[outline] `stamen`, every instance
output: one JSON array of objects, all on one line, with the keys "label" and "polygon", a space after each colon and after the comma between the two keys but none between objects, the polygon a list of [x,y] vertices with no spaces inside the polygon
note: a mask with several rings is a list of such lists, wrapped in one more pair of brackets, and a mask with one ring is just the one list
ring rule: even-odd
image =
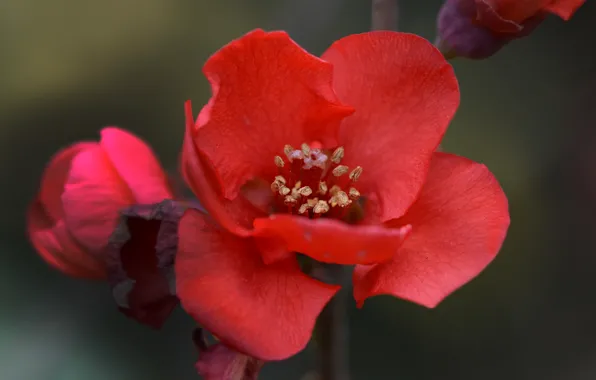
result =
[{"label": "stamen", "polygon": [[343,165],[339,165],[333,169],[332,173],[335,177],[339,177],[348,172],[349,170],[348,166]]},{"label": "stamen", "polygon": [[294,148],[290,145],[285,145],[284,148],[284,153],[288,159],[291,164],[293,159],[291,155],[294,150]]},{"label": "stamen", "polygon": [[341,192],[341,188],[337,185],[335,185],[330,189],[329,193],[333,196],[336,195],[340,190]]},{"label": "stamen", "polygon": [[298,212],[299,214],[303,214],[307,212],[311,207],[307,204],[305,203],[300,206]]},{"label": "stamen", "polygon": [[285,164],[283,160],[280,156],[275,156],[274,158],[274,162],[277,167],[282,168],[283,168]]},{"label": "stamen", "polygon": [[290,189],[284,185],[281,185],[279,189],[280,196],[281,195],[285,196],[288,195],[290,193]]},{"label": "stamen", "polygon": [[313,191],[312,190],[309,186],[306,186],[302,187],[298,190],[300,195],[303,196],[307,197],[311,195]]},{"label": "stamen", "polygon": [[313,212],[316,214],[322,214],[328,212],[330,208],[326,201],[322,200],[321,200],[317,202],[317,203],[313,208]]},{"label": "stamen", "polygon": [[273,182],[272,182],[270,187],[271,187],[272,192],[278,192],[279,190],[279,182],[275,181]]},{"label": "stamen", "polygon": [[301,150],[305,158],[309,158],[310,156],[311,150],[309,145],[305,143],[304,142],[301,146]]},{"label": "stamen", "polygon": [[360,196],[361,195],[359,191],[353,187],[349,189],[349,198],[353,200],[357,200]]},{"label": "stamen", "polygon": [[318,192],[322,195],[325,195],[327,193],[328,189],[327,185],[324,181],[320,181],[322,182],[319,182]]},{"label": "stamen", "polygon": [[344,149],[343,147],[339,147],[332,153],[331,160],[332,162],[338,164],[340,163],[344,156]]},{"label": "stamen", "polygon": [[343,191],[338,191],[329,201],[332,207],[338,206],[342,207],[346,207],[348,205],[352,203],[347,194]]},{"label": "stamen", "polygon": [[[285,145],[283,150],[287,160],[281,155],[274,156],[274,164],[279,168],[283,168],[290,163],[289,177],[282,175],[277,175],[271,185],[272,192],[279,193],[282,198],[277,202],[287,205],[289,213],[296,212],[309,216],[315,219],[328,212],[333,207],[339,207],[344,209],[340,212],[334,212],[331,217],[342,219],[351,208],[347,207],[362,196],[355,187],[349,187],[348,191],[344,191],[340,185],[344,183],[339,177],[349,173],[349,178],[352,182],[356,182],[362,174],[363,169],[359,165],[350,171],[349,166],[339,164],[344,157],[345,152],[344,147],[338,147],[331,153],[318,147],[312,149],[308,143],[302,143],[299,149],[295,149],[290,145]],[[297,167],[292,165],[295,160],[302,161],[300,168],[297,172]],[[311,169],[317,169],[307,174],[306,171]],[[334,176],[329,176],[330,172]]]},{"label": "stamen", "polygon": [[357,166],[357,167],[353,169],[351,173],[349,175],[349,179],[355,182],[359,179],[363,171],[363,168],[359,166]]}]

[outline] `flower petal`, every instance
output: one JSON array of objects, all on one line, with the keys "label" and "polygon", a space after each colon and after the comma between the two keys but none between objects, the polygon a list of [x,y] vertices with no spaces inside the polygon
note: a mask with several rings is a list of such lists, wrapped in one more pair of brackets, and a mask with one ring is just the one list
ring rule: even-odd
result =
[{"label": "flower petal", "polygon": [[459,94],[458,85],[452,69],[439,51],[423,38],[410,34],[385,31],[379,31],[345,37],[334,43],[322,57],[334,65],[334,87],[341,101],[356,107],[354,115],[345,119],[339,131],[339,143],[345,147],[345,156],[342,163],[350,167],[363,166],[364,172],[358,183],[358,189],[362,194],[376,192],[383,208],[382,219],[387,220],[402,216],[416,198],[425,178],[432,153],[438,145],[459,104]]},{"label": "flower petal", "polygon": [[[370,225],[366,226],[360,225],[356,226],[347,224],[338,220],[328,219],[309,219],[305,217],[285,214],[278,214],[265,218],[255,219],[255,236],[262,237],[281,238],[287,251],[302,253],[320,262],[351,265],[356,264],[371,264],[386,261],[392,258],[410,232],[412,226],[407,226],[397,229]],[[264,258],[266,262],[274,261],[276,257],[281,257],[278,252],[268,249]]]},{"label": "flower petal", "polygon": [[360,306],[367,297],[383,294],[389,294],[432,308],[451,293],[480,273],[492,260],[498,252],[505,237],[509,224],[507,199],[497,181],[485,166],[458,156],[435,152],[427,180],[419,198],[403,218],[389,223],[393,225],[412,224],[412,233],[399,250],[391,262],[370,266],[357,266],[354,272],[354,295]]},{"label": "flower petal", "polygon": [[65,216],[65,221],[73,237],[87,249],[94,253],[98,253],[106,247],[109,237],[116,226],[119,215],[119,211],[134,202],[133,197],[128,188],[119,176],[102,148],[98,146],[80,153],[74,158],[62,198]]},{"label": "flower petal", "polygon": [[104,264],[89,254],[83,251],[70,236],[63,221],[53,222],[49,217],[40,201],[35,201],[30,206],[27,217],[28,221],[28,233],[33,245],[43,259],[50,265],[68,275],[73,277],[95,279],[102,279],[106,277],[106,273]]},{"label": "flower petal", "polygon": [[339,287],[322,283],[307,276],[301,272],[295,259],[281,261],[267,266],[262,261],[253,239],[237,237],[209,222],[209,217],[189,209],[182,218],[179,228],[180,237],[179,248],[175,265],[178,295],[184,308],[199,324],[219,338],[224,343],[248,355],[264,360],[281,360],[293,355],[304,348],[310,339],[317,316]]},{"label": "flower petal", "polygon": [[544,7],[545,11],[555,14],[562,18],[564,20],[569,20],[577,10],[577,9],[585,3],[585,0],[555,0],[549,4]]},{"label": "flower petal", "polygon": [[63,192],[73,158],[83,150],[97,146],[97,143],[87,142],[80,142],[72,145],[60,151],[52,158],[44,171],[40,185],[39,201],[41,202],[45,211],[51,219],[58,220],[62,218],[63,214],[61,196]]},{"label": "flower petal", "polygon": [[247,180],[257,177],[272,179],[277,173],[277,168],[273,163],[274,156],[282,154],[285,143],[297,146],[312,139],[334,144],[339,122],[346,116],[352,113],[353,109],[340,105],[332,89],[332,66],[299,47],[285,32],[267,32],[255,30],[223,47],[206,62],[203,70],[212,87],[212,98],[198,120],[195,143],[198,148],[216,168],[218,179],[225,198],[234,200],[240,188]]},{"label": "flower petal", "polygon": [[194,144],[196,132],[194,128],[194,120],[191,102],[187,101],[185,105],[186,127],[181,160],[181,171],[186,182],[200,201],[202,205],[214,220],[220,225],[229,231],[239,236],[250,236],[249,228],[252,228],[252,224],[255,218],[264,214],[241,196],[231,201],[221,197],[215,171],[205,162],[206,158],[201,157]]},{"label": "flower petal", "polygon": [[101,146],[104,150],[109,158],[112,164],[122,179],[128,186],[138,204],[148,204],[157,203],[163,200],[172,198],[171,190],[169,188],[168,180],[161,166],[150,147],[137,137],[126,131],[113,127],[108,127],[101,130]]}]

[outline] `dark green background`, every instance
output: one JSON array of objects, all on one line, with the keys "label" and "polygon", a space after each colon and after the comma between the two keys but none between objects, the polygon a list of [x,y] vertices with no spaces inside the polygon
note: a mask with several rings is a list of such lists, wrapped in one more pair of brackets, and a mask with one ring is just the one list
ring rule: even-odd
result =
[{"label": "dark green background", "polygon": [[[192,98],[197,108],[209,98],[209,88],[201,73],[202,62],[222,45],[255,27],[287,30],[304,47],[319,54],[337,38],[369,29],[370,0],[192,0],[53,0],[4,0],[0,5],[0,164],[2,179],[0,294],[0,380],[193,380],[196,356],[190,340],[191,319],[178,310],[161,331],[156,333],[121,316],[115,309],[106,284],[75,281],[47,267],[28,244],[24,228],[26,203],[33,197],[45,163],[56,150],[76,140],[95,139],[100,127],[114,124],[138,133],[153,146],[167,168],[175,169],[184,124],[183,101]],[[596,379],[596,33],[596,5],[589,1],[568,24],[551,16],[531,37],[518,41],[487,61],[456,61],[454,65],[461,85],[462,105],[446,137],[444,149],[487,164],[500,180],[510,200],[512,224],[502,252],[482,275],[432,310],[383,296],[368,302],[363,310],[351,309],[351,365],[354,379]],[[400,29],[434,39],[435,17],[441,1],[402,1]],[[287,362],[267,366],[262,379],[300,379],[313,365],[313,352],[309,351]]]}]

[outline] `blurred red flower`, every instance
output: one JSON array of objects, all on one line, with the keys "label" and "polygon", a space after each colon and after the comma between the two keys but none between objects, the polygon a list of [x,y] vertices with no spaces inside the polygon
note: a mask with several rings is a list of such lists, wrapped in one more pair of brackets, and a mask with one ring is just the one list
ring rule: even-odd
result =
[{"label": "blurred red flower", "polygon": [[438,21],[438,45],[446,56],[453,55],[478,59],[486,58],[493,55],[505,45],[515,39],[526,36],[532,32],[544,19],[548,13],[557,15],[565,20],[569,20],[574,13],[586,0],[446,0],[439,14]]},{"label": "blurred red flower", "polygon": [[89,278],[106,278],[105,253],[109,238],[118,222],[120,211],[133,203],[149,204],[158,202],[171,197],[166,175],[149,147],[142,141],[128,132],[111,127],[101,130],[101,142],[81,142],[66,148],[55,155],[45,170],[37,197],[30,207],[28,214],[28,230],[31,241],[38,252],[49,264],[71,276]]},{"label": "blurred red flower", "polygon": [[339,287],[314,280],[299,269],[297,253],[321,262],[354,265],[354,296],[360,305],[371,295],[389,294],[430,307],[436,306],[442,299],[478,274],[495,256],[502,245],[509,223],[507,200],[499,184],[485,166],[451,154],[435,152],[459,104],[458,85],[451,66],[431,43],[415,35],[393,32],[373,32],[345,37],[334,43],[320,58],[310,55],[282,32],[255,30],[217,51],[203,67],[214,94],[195,121],[188,102],[186,106],[187,125],[182,157],[182,174],[210,215],[188,210],[181,219],[179,249],[175,264],[178,295],[185,310],[226,345],[262,360],[277,360],[291,356],[308,344],[317,316]]}]

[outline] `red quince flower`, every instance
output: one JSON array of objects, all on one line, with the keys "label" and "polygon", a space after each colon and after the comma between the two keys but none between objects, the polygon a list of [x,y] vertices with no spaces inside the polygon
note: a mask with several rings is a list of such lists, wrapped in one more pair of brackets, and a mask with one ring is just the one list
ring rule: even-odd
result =
[{"label": "red quince flower", "polygon": [[438,28],[439,36],[438,45],[446,55],[459,56],[478,59],[486,58],[494,54],[510,41],[530,34],[544,19],[548,13],[557,15],[565,20],[569,20],[575,11],[586,1],[584,0],[447,0],[441,9],[438,19]]},{"label": "red quince flower", "polygon": [[220,49],[203,66],[214,95],[195,121],[188,102],[186,106],[187,124],[182,157],[182,173],[210,215],[188,210],[181,219],[179,249],[175,265],[178,295],[185,310],[229,347],[263,360],[281,360],[301,350],[309,340],[318,314],[339,287],[314,280],[299,269],[297,252],[320,262],[354,265],[354,295],[359,304],[373,295],[388,294],[431,307],[478,274],[497,255],[509,224],[507,200],[498,183],[485,166],[451,154],[435,152],[459,104],[458,84],[452,69],[439,51],[423,38],[411,34],[392,32],[373,32],[345,37],[335,42],[320,58],[310,55],[282,32],[256,30]]},{"label": "red quince flower", "polygon": [[106,278],[105,250],[109,238],[118,222],[120,210],[134,203],[156,203],[171,196],[166,176],[150,148],[141,140],[128,132],[111,127],[101,130],[101,142],[83,142],[72,145],[59,152],[52,158],[43,175],[38,195],[30,207],[28,214],[28,232],[33,245],[42,257],[52,266],[71,276],[87,278]]}]

